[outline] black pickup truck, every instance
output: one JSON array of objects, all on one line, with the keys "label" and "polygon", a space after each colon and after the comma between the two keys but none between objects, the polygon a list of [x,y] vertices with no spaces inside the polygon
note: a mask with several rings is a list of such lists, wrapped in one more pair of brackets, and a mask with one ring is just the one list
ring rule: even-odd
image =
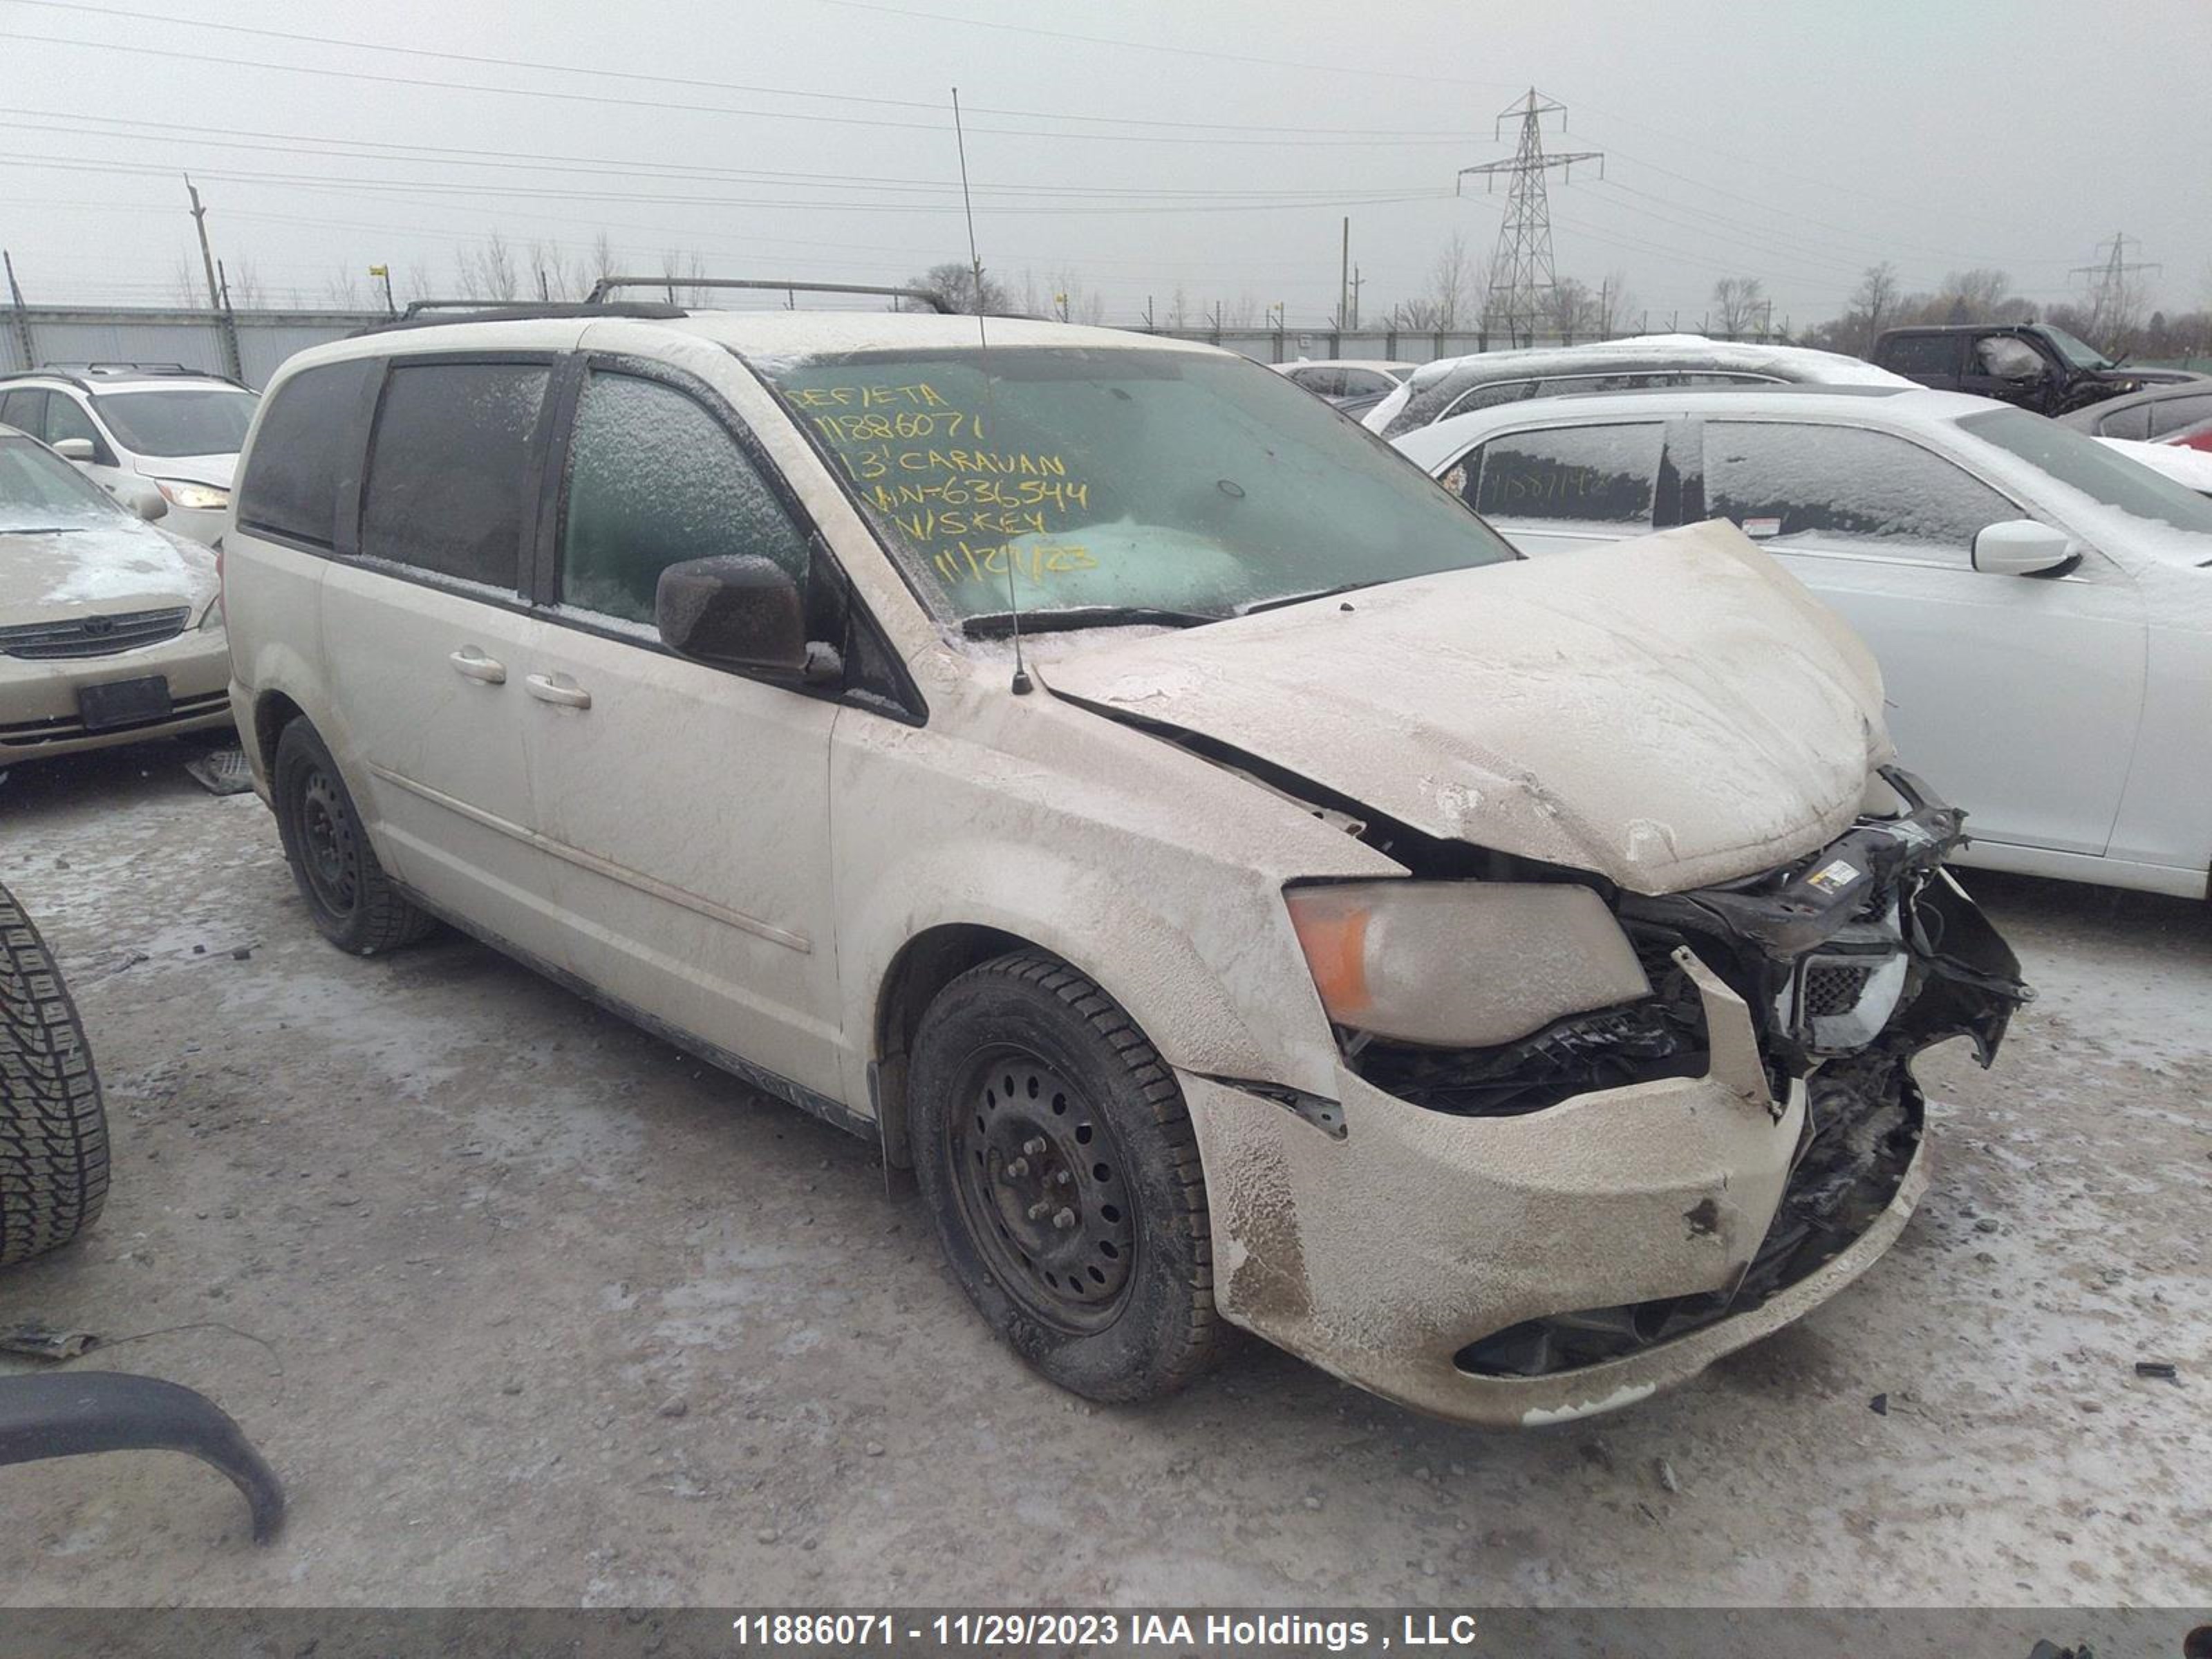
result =
[{"label": "black pickup truck", "polygon": [[2062,330],[2043,324],[1921,326],[1891,329],[1878,337],[1869,357],[1876,365],[1932,388],[1960,391],[2005,401],[2055,416],[2154,385],[2203,379],[2187,371],[2130,367],[2105,356]]}]

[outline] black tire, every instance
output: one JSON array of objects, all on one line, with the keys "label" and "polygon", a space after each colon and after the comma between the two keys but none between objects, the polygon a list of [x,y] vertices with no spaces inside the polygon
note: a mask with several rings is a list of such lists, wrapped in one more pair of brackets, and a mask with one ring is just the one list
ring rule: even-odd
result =
[{"label": "black tire", "polygon": [[299,890],[318,928],[340,949],[366,957],[419,940],[434,928],[435,921],[402,895],[380,867],[334,760],[319,734],[303,718],[285,726],[276,745],[271,788],[283,847]]},{"label": "black tire", "polygon": [[104,1204],[109,1182],[109,1146],[100,1091],[88,1043],[61,975],[34,927],[10,895],[0,888],[0,1267],[65,1245],[96,1219]]},{"label": "black tire", "polygon": [[915,1173],[954,1275],[988,1324],[1045,1377],[1079,1395],[1108,1403],[1152,1400],[1175,1392],[1204,1370],[1219,1352],[1224,1333],[1214,1304],[1209,1216],[1201,1166],[1187,1109],[1171,1072],[1124,1012],[1091,981],[1052,957],[1024,951],[1000,957],[957,977],[933,1000],[921,1022],[910,1068],[909,1119]]}]

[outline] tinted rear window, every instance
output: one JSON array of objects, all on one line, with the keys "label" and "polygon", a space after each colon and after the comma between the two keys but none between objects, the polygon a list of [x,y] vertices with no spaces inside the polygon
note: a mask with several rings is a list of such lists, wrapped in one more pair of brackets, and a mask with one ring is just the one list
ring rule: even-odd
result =
[{"label": "tinted rear window", "polygon": [[1899,374],[1910,376],[1955,374],[1958,371],[1960,337],[1947,335],[1911,335],[1891,339],[1880,351],[1881,365]]},{"label": "tinted rear window", "polygon": [[521,540],[527,512],[532,442],[550,377],[548,367],[533,364],[459,362],[402,366],[392,369],[381,399],[364,489],[361,554],[504,590],[518,589]]},{"label": "tinted rear window", "polygon": [[353,459],[347,451],[365,386],[381,365],[374,359],[359,359],[306,369],[282,383],[271,398],[246,465],[238,499],[240,522],[251,530],[269,532],[326,549],[332,544],[338,475]]}]

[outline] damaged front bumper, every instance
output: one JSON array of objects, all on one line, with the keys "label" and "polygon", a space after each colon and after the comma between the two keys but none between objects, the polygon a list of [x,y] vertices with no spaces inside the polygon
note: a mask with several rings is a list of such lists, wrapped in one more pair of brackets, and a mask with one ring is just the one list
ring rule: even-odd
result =
[{"label": "damaged front bumper", "polygon": [[1347,1041],[1334,1130],[1265,1093],[1214,1079],[1184,1077],[1208,1175],[1219,1305],[1226,1316],[1333,1372],[1403,1404],[1455,1419],[1502,1427],[1560,1421],[1633,1402],[1796,1318],[1871,1266],[1902,1228],[1926,1184],[1923,1107],[1909,1061],[1929,1044],[1965,1035],[1988,1065],[2025,990],[2012,954],[1940,863],[1961,838],[1960,818],[1904,773],[1888,774],[1905,810],[1859,825],[1808,860],[1727,886],[1666,896],[1610,895],[1649,969],[1654,994],[1643,1002],[1561,1021],[1522,1042],[1474,1054],[1401,1053]]}]

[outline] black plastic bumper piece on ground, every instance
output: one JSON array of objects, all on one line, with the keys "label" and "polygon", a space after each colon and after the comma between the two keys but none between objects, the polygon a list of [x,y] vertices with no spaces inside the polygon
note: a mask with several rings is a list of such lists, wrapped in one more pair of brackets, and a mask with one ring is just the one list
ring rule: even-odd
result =
[{"label": "black plastic bumper piece on ground", "polygon": [[255,1542],[269,1543],[282,1524],[285,1499],[280,1481],[233,1419],[200,1393],[163,1380],[128,1373],[89,1372],[0,1378],[0,1465],[117,1450],[167,1449],[195,1455],[228,1476],[249,1503]]}]

